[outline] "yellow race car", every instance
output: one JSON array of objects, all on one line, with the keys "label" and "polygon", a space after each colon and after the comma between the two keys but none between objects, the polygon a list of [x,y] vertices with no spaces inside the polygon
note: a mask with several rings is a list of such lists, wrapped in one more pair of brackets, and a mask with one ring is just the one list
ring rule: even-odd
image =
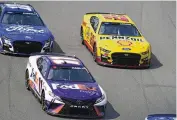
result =
[{"label": "yellow race car", "polygon": [[82,42],[82,44],[86,46],[90,52],[94,55],[93,56],[94,61],[101,65],[132,68],[148,68],[150,67],[151,55],[151,47],[150,43],[146,40],[137,28],[135,24],[128,15],[124,14],[104,13],[94,12],[96,13],[86,13],[83,17],[80,33]]}]

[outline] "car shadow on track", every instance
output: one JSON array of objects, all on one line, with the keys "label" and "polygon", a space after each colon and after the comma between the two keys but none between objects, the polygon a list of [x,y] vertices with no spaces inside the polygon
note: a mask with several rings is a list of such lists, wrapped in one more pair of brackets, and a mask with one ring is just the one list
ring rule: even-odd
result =
[{"label": "car shadow on track", "polygon": [[[59,45],[56,41],[54,41],[54,45],[53,50],[54,53],[65,53],[63,51]],[[14,57],[29,57],[31,55],[21,55],[7,54],[1,54],[4,55]]]},{"label": "car shadow on track", "polygon": [[163,65],[153,53],[152,52],[151,65],[149,68],[123,68],[119,67],[105,66],[101,65],[101,66],[109,68],[120,69],[126,69],[139,70],[143,70],[152,69],[156,69],[162,67]]}]

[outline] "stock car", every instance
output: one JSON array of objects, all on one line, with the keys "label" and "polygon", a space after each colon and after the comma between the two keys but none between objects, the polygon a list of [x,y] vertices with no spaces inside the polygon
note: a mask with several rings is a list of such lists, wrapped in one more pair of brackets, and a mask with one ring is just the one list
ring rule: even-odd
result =
[{"label": "stock car", "polygon": [[147,115],[149,116],[144,119],[146,120],[176,120],[176,114],[150,114],[152,115]]},{"label": "stock car", "polygon": [[31,91],[37,97],[41,104],[43,110],[50,115],[59,116],[71,117],[94,118],[104,118],[107,102],[107,97],[105,92],[102,88],[96,81],[84,64],[80,59],[75,56],[68,55],[64,54],[54,53],[37,53],[30,56],[27,64],[25,78],[26,78],[25,83],[27,89]]},{"label": "stock car", "polygon": [[0,3],[0,52],[4,54],[8,53],[9,54],[29,55],[29,54],[37,52],[52,52],[53,47],[54,37],[43,21],[40,16],[34,8],[34,7],[29,4],[9,3],[2,3],[4,2]]},{"label": "stock car", "polygon": [[120,67],[139,68],[148,68],[150,67],[151,59],[151,46],[150,44],[144,37],[140,32],[133,21],[128,15],[124,14],[107,13],[95,12],[91,12],[93,13],[88,13],[84,14],[81,25],[80,33],[81,39],[81,43],[86,46],[91,53],[92,53],[94,61],[99,64],[101,65],[110,66]]}]

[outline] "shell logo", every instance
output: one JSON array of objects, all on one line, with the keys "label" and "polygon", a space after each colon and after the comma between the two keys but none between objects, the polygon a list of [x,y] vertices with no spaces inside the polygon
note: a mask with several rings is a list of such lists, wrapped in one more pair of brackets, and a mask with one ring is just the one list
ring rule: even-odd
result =
[{"label": "shell logo", "polygon": [[131,46],[132,44],[133,43],[127,40],[120,40],[116,42],[122,46]]}]

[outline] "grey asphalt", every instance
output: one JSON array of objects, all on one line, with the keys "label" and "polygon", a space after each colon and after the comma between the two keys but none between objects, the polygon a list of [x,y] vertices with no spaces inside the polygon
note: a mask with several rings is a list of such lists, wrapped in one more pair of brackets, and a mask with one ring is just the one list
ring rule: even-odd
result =
[{"label": "grey asphalt", "polygon": [[[176,2],[99,2],[35,2],[30,1],[24,3],[30,3],[36,8],[47,25],[51,30],[55,36],[57,44],[55,47],[55,52],[63,52],[77,55],[86,65],[97,80],[99,84],[103,87],[107,94],[109,102],[107,112],[106,119],[135,120],[143,120],[148,114],[159,113],[175,113],[176,107],[176,73],[176,35],[175,37],[176,29]],[[96,12],[94,11],[105,12],[126,13],[133,19],[146,38],[152,45],[153,56],[152,61],[152,68],[145,70],[136,70],[109,68],[100,66],[93,62],[91,55],[81,43],[79,33],[82,17],[87,12]],[[26,90],[24,83],[24,73],[27,61],[28,58],[3,55],[0,55],[0,120],[61,120],[67,118],[59,118],[48,115],[43,112],[39,103],[30,92]]]}]

